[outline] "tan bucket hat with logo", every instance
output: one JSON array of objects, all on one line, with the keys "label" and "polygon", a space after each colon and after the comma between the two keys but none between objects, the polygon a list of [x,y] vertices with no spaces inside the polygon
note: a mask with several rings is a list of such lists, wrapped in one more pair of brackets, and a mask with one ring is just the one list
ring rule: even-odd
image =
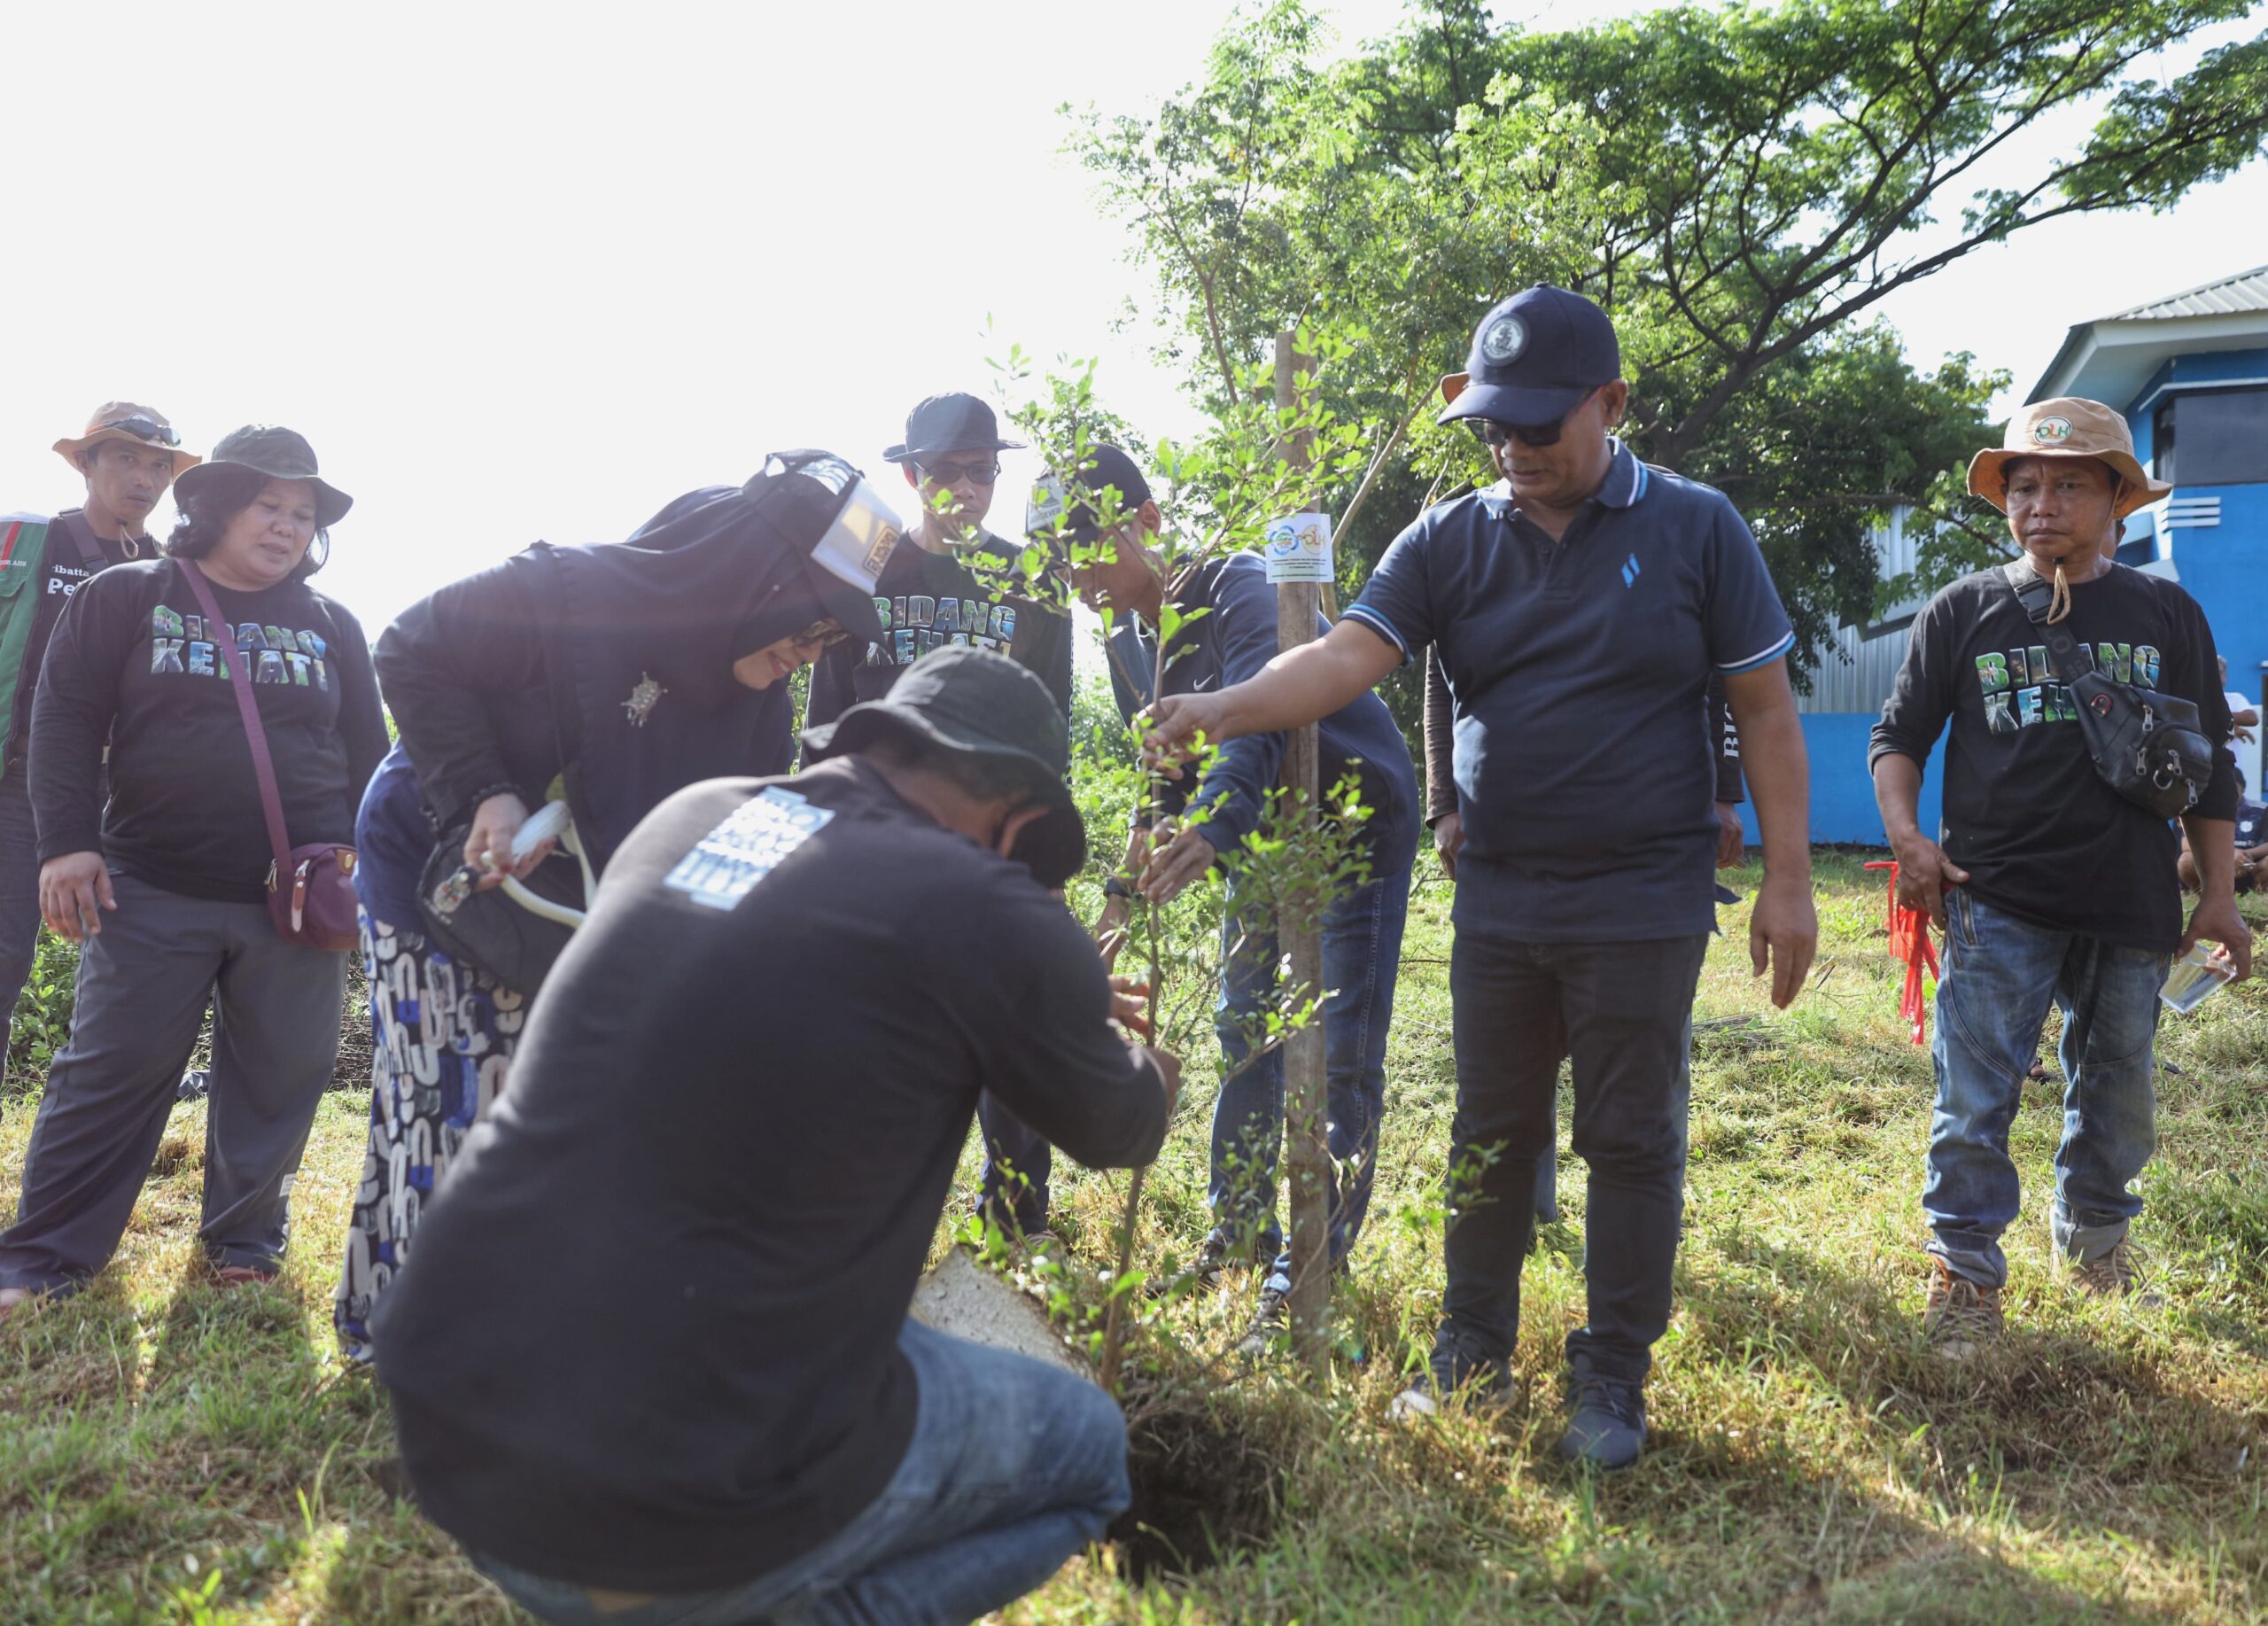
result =
[{"label": "tan bucket hat with logo", "polygon": [[2052,398],[2021,408],[2008,421],[2001,447],[1981,450],[1972,460],[1968,471],[1968,490],[2005,514],[2007,503],[2002,470],[2011,461],[2025,457],[2092,458],[2111,469],[2121,483],[2113,512],[2122,518],[2140,508],[2169,495],[2175,486],[2152,478],[2138,461],[2124,417],[2103,403],[2080,398]]},{"label": "tan bucket hat with logo", "polygon": [[164,415],[136,402],[115,401],[102,404],[90,416],[84,432],[77,438],[66,437],[54,442],[52,448],[81,473],[80,454],[105,440],[123,440],[171,454],[175,476],[203,460],[181,447],[180,438]]}]

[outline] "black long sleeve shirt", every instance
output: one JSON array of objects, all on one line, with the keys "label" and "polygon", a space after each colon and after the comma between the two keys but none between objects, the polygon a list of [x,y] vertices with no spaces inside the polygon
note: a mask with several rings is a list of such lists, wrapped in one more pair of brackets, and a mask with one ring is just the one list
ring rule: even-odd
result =
[{"label": "black long sleeve shirt", "polygon": [[[217,604],[234,629],[207,626],[178,564],[167,559],[112,566],[80,585],[53,633],[35,706],[29,778],[42,859],[98,849],[110,864],[139,880],[187,896],[222,901],[260,901],[273,858],[250,747],[229,672],[234,659],[246,663],[273,763],[291,844],[353,843],[357,803],[388,746],[369,648],[360,624],[346,608],[300,581],[245,593],[210,582]],[[104,744],[109,743],[110,802],[100,803]]]},{"label": "black long sleeve shirt", "polygon": [[[1868,764],[1892,751],[1922,765],[1950,721],[1943,786],[1941,845],[1978,897],[2033,921],[2135,947],[2170,953],[2182,931],[2177,839],[2171,822],[2116,793],[2096,771],[2065,686],[2054,679],[2041,635],[1997,568],[1968,576],[1938,592],[1913,624],[1907,657],[1871,739]],[[2194,702],[2207,739],[2225,738],[2229,725],[2212,634],[2200,605],[2177,584],[2117,564],[2105,576],[2071,586],[2068,629],[2099,668],[2121,680]],[[2237,798],[2233,759],[2223,745],[2214,777],[2194,813],[2209,819],[2233,819]]]},{"label": "black long sleeve shirt", "polygon": [[534,556],[522,552],[495,566],[445,586],[405,611],[378,638],[375,659],[378,679],[426,802],[442,829],[464,820],[483,796],[512,785],[532,808],[574,753],[574,720],[559,718],[547,675]]},{"label": "black long sleeve shirt", "polygon": [[515,1060],[510,1088],[467,1140],[377,1314],[376,1346],[411,1481],[428,1515],[467,1544],[524,1569],[596,1587],[668,1593],[734,1585],[812,1550],[855,1518],[890,1479],[912,1436],[916,1387],[897,1342],[982,1090],[989,1090],[1053,1144],[1091,1166],[1128,1166],[1153,1157],[1165,1132],[1165,1100],[1153,1066],[1111,1031],[1105,973],[1081,926],[1026,871],[934,822],[855,756],[782,780],[711,780],[668,797],[625,841],[602,876],[590,916],[549,977]]}]

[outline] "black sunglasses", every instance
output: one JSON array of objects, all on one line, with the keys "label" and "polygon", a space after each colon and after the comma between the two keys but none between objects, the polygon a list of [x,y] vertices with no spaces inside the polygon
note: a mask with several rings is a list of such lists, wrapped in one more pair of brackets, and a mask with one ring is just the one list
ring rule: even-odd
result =
[{"label": "black sunglasses", "polygon": [[996,484],[1001,472],[1001,466],[996,460],[979,463],[956,464],[917,464],[924,475],[941,486],[951,486],[967,478],[977,485],[989,487]]},{"label": "black sunglasses", "polygon": [[178,432],[170,425],[159,424],[147,416],[136,416],[98,425],[98,430],[117,429],[144,441],[154,441],[168,447],[177,448],[181,443]]},{"label": "black sunglasses", "polygon": [[1478,439],[1491,448],[1500,447],[1514,440],[1532,447],[1547,447],[1559,443],[1566,424],[1598,392],[1595,387],[1558,417],[1537,424],[1513,424],[1486,418],[1470,418],[1465,421]]}]

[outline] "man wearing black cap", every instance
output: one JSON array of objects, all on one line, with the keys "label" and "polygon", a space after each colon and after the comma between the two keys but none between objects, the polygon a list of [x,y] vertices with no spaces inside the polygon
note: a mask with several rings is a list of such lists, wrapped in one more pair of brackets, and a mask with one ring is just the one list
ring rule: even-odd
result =
[{"label": "man wearing black cap", "polygon": [[[1222,923],[1223,996],[1216,1023],[1223,1061],[1208,1170],[1212,1225],[1200,1252],[1200,1272],[1208,1277],[1235,1259],[1255,1259],[1266,1268],[1250,1345],[1256,1352],[1284,1322],[1292,1265],[1276,1216],[1275,1175],[1283,1128],[1285,1081],[1280,1050],[1252,1055],[1277,991],[1278,955],[1275,921],[1240,899],[1236,862],[1278,781],[1285,736],[1257,732],[1227,744],[1194,794],[1202,816],[1180,818],[1186,799],[1170,784],[1164,799],[1176,825],[1136,832],[1132,849],[1148,853],[1132,890],[1162,905],[1225,859],[1229,881]],[[1330,1205],[1331,1261],[1343,1267],[1360,1235],[1369,1202],[1385,1099],[1385,1062],[1418,823],[1418,789],[1406,743],[1381,699],[1366,691],[1318,725],[1324,787],[1353,773],[1370,815],[1360,832],[1370,877],[1333,901],[1322,922],[1329,1147],[1334,1173]],[[1217,690],[1256,674],[1278,651],[1278,595],[1256,551],[1208,560],[1169,580],[1152,542],[1163,520],[1144,474],[1123,450],[1095,446],[1077,478],[1091,492],[1116,492],[1115,510],[1128,517],[1106,534],[1091,500],[1069,510],[1064,525],[1076,548],[1068,576],[1091,609],[1113,611],[1110,671],[1120,708],[1130,719],[1151,703],[1159,666],[1156,627],[1169,602],[1182,619],[1166,653],[1162,688],[1169,695]],[[1114,878],[1098,932],[1110,943],[1123,928],[1130,899]]]},{"label": "man wearing black cap", "polygon": [[[813,670],[806,715],[810,727],[829,724],[850,706],[886,696],[904,669],[934,650],[966,646],[1001,650],[1039,676],[1068,722],[1072,695],[1072,630],[1068,615],[979,579],[971,560],[1003,572],[1017,560],[1022,548],[983,527],[1001,472],[998,453],[1022,446],[1000,436],[992,408],[974,394],[948,393],[925,398],[907,416],[905,440],[884,452],[920,497],[919,522],[885,564],[874,595],[883,629],[880,642],[841,644],[823,656]],[[1048,1218],[1050,1160],[1045,1140],[990,1100],[981,1109],[987,1155],[980,1179],[980,1210],[1008,1233],[1029,1240],[1045,1236]]]},{"label": "man wearing black cap", "polygon": [[96,409],[81,435],[60,438],[52,447],[85,482],[85,504],[47,517],[31,514],[0,515],[0,1023],[11,1016],[33,963],[41,916],[38,895],[39,860],[26,766],[34,694],[49,642],[64,608],[81,583],[111,564],[157,556],[145,523],[175,476],[201,460],[181,447],[180,437],[162,414],[132,401],[111,401]]},{"label": "man wearing black cap", "polygon": [[1125,1044],[1108,1024],[1114,999],[1089,939],[1052,893],[1084,860],[1084,835],[1064,783],[1068,734],[1043,684],[995,652],[951,649],[924,661],[891,694],[805,735],[815,766],[788,779],[711,781],[672,795],[628,836],[529,1023],[507,1093],[463,1143],[453,1177],[423,1219],[416,1254],[377,1308],[377,1359],[417,1500],[517,1601],[542,1618],[973,1620],[1038,1584],[1127,1505],[1124,1420],[1108,1396],[1074,1374],[934,1333],[906,1318],[981,1087],[990,1088],[1071,1154],[1100,1167],[1146,1163],[1161,1145],[1179,1070],[1169,1055]]},{"label": "man wearing black cap", "polygon": [[1794,639],[1753,537],[1721,494],[1641,463],[1611,432],[1627,404],[1616,337],[1604,312],[1580,295],[1541,285],[1501,302],[1479,325],[1467,372],[1444,379],[1445,420],[1464,419],[1489,448],[1502,483],[1428,510],[1391,545],[1358,601],[1327,637],[1277,657],[1259,677],[1220,692],[1161,701],[1149,750],[1169,756],[1200,728],[1214,742],[1293,726],[1332,712],[1433,643],[1453,703],[1457,807],[1462,825],[1451,978],[1458,1078],[1444,1311],[1427,1375],[1396,1403],[1401,1414],[1425,1413],[1462,1384],[1502,1392],[1518,1323],[1519,1268],[1534,1223],[1534,1186],[1561,1058],[1573,1059],[1575,1150],[1590,1169],[1585,1236],[1589,1322],[1567,1340],[1573,1415],[1561,1451],[1612,1468],[1635,1460],[1646,1435],[1643,1389],[1652,1344],[1666,1328],[1682,1207],[1690,1007],[1714,914],[1715,777],[1703,698],[1712,672],[1722,674],[1763,836],[1766,873],[1751,917],[1751,958],[1782,1007],[1798,992],[1816,945],[1808,875],[1806,759],[1783,662]]}]

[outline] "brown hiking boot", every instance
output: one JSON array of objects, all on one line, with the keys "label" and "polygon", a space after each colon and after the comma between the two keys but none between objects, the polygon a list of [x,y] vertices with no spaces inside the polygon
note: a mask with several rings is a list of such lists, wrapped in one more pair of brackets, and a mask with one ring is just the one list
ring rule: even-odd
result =
[{"label": "brown hiking boot", "polygon": [[1934,1352],[1950,1360],[1965,1360],[2000,1338],[2003,1324],[2000,1288],[1981,1286],[1953,1272],[1942,1259],[1932,1259],[1932,1274],[1926,1297],[1923,1331]]},{"label": "brown hiking boot", "polygon": [[2122,1236],[2111,1249],[2095,1258],[2085,1261],[2064,1259],[2064,1266],[2072,1281],[2089,1297],[2131,1298],[2146,1306],[2158,1303],[2158,1295],[2143,1288],[2142,1256],[2129,1236]]}]

